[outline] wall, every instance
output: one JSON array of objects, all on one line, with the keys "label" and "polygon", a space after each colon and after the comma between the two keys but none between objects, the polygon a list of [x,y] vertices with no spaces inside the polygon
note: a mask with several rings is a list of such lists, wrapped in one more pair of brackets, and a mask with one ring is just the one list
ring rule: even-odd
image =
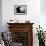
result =
[{"label": "wall", "polygon": [[2,31],[2,0],[0,0],[0,31]]},{"label": "wall", "polygon": [[40,0],[40,6],[41,12],[45,14],[46,12],[46,0]]},{"label": "wall", "polygon": [[40,23],[43,28],[44,31],[46,31],[46,20],[45,22],[46,18],[46,0],[40,0]]},{"label": "wall", "polygon": [[[20,0],[2,0],[2,23],[3,29],[1,30],[6,31],[8,30],[8,27],[7,22],[10,22],[8,21],[12,19],[15,20],[16,19],[20,21],[18,22],[25,22],[25,20],[30,20],[31,23],[34,23],[33,28],[33,44],[34,46],[38,46],[38,40],[36,36],[36,26],[37,28],[40,23],[42,27],[46,29],[45,26],[46,28],[45,24],[46,26],[45,18],[46,20],[46,16],[42,13],[39,12],[41,12],[40,9],[40,0],[22,0],[24,1]],[[23,5],[27,5],[27,15],[14,15],[14,5],[20,5],[18,4],[22,5],[21,4]]]},{"label": "wall", "polygon": [[[4,27],[8,21],[11,19],[16,19],[20,21],[20,22],[24,22],[26,19],[32,21],[30,22],[39,23],[39,19],[41,18],[39,18],[40,12],[40,0],[39,1],[37,0],[33,1],[35,0],[30,0],[26,1],[28,0],[22,0],[24,1],[20,0],[21,1],[15,0],[3,0],[2,3],[2,22]],[[27,15],[21,15],[23,16],[17,15],[19,16],[15,15],[14,14],[14,5],[16,5],[17,4],[22,4],[27,5]],[[4,28],[6,30],[5,26]],[[37,22],[37,20],[38,20],[38,21]]]}]

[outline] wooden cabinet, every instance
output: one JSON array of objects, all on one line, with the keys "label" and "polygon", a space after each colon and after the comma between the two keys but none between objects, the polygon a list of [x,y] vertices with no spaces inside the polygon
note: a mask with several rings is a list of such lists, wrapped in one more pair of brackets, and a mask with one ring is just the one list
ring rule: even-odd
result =
[{"label": "wooden cabinet", "polygon": [[32,28],[33,23],[6,23],[9,25],[8,29],[9,27],[9,31],[11,31],[12,35],[13,42],[14,41],[18,43],[22,43],[23,45],[21,46],[33,46],[33,29],[32,31],[33,26]]}]

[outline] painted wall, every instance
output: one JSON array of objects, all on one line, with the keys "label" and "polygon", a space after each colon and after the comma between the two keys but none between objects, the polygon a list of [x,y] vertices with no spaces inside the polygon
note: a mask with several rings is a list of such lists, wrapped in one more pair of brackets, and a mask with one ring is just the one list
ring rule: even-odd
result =
[{"label": "painted wall", "polygon": [[0,0],[0,31],[2,31],[2,0]]},{"label": "painted wall", "polygon": [[40,0],[40,6],[41,12],[45,14],[46,12],[46,0]]},{"label": "painted wall", "polygon": [[[40,0],[2,0],[2,23],[3,29],[1,30],[6,31],[8,30],[8,27],[7,22],[10,22],[8,21],[12,19],[15,20],[16,19],[20,22],[25,22],[25,20],[30,20],[31,23],[34,23],[33,28],[33,44],[34,46],[38,46],[38,40],[36,36],[36,26],[37,28],[40,23],[44,30],[46,29],[45,26],[46,28],[46,21],[45,23],[46,18],[46,14],[45,16],[42,12],[41,14],[40,7]],[[27,15],[14,15],[14,5],[27,5]]]},{"label": "painted wall", "polygon": [[[30,22],[37,23],[38,24],[40,19],[39,14],[40,16],[40,0],[39,1],[37,0],[33,1],[35,0],[27,0],[29,1],[25,0],[21,1],[23,0],[18,1],[20,0],[3,0],[2,3],[2,20],[3,26],[5,26],[4,28],[5,30],[4,31],[8,29],[6,27],[5,29],[6,25],[6,23],[11,19],[16,19],[20,21],[18,22],[24,22],[26,20],[30,20]],[[19,4],[17,5],[21,4],[24,5],[22,4],[27,5],[27,15],[21,15],[23,16],[18,15],[14,15],[14,5],[15,5]]]}]

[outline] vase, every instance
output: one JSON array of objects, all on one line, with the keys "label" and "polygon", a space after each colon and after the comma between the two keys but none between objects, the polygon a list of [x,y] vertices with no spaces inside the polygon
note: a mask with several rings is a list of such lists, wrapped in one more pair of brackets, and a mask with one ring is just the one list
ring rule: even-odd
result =
[{"label": "vase", "polygon": [[45,46],[45,41],[41,40],[39,40],[39,46]]}]

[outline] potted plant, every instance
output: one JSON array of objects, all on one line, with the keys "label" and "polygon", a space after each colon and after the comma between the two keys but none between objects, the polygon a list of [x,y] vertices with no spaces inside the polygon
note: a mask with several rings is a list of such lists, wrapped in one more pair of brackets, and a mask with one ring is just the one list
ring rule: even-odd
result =
[{"label": "potted plant", "polygon": [[39,44],[39,46],[45,46],[45,37],[42,27],[41,28],[39,24],[39,28],[35,28],[37,29],[37,33],[36,36],[38,36]]}]

